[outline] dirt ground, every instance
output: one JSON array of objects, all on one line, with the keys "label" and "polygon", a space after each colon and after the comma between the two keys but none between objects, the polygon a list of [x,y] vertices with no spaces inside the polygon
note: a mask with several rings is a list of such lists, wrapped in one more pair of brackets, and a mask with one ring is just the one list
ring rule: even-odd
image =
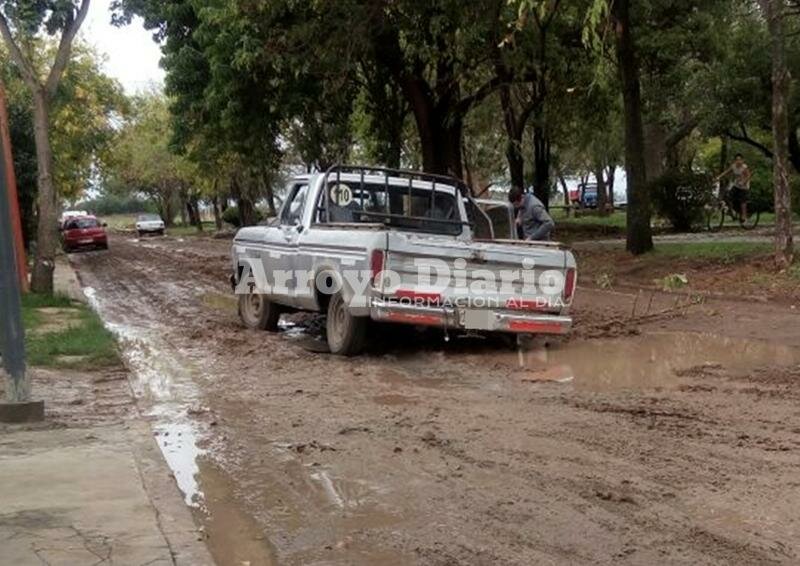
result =
[{"label": "dirt ground", "polygon": [[[772,253],[750,253],[740,257],[670,257],[646,255],[637,258],[625,252],[623,246],[613,246],[581,241],[577,246],[577,254],[584,285],[617,288],[663,288],[663,279],[673,274],[680,274],[686,276],[686,284],[682,292],[695,292],[732,300],[736,299],[757,302],[769,301],[785,305],[789,308],[800,308],[800,269],[794,267],[777,273]],[[685,243],[695,241],[686,239]]]},{"label": "dirt ground", "polygon": [[219,564],[620,564],[741,564],[798,563],[800,556],[800,316],[783,304],[730,302],[648,292],[624,293],[579,287],[574,335],[569,341],[535,342],[519,352],[500,342],[475,338],[443,340],[440,334],[377,327],[369,353],[351,360],[313,352],[316,317],[292,317],[278,335],[241,328],[227,282],[229,241],[206,238],[135,238],[116,236],[109,252],[76,253],[71,260],[91,300],[121,340],[140,410],[151,418],[179,486],[205,526],[209,545]]}]

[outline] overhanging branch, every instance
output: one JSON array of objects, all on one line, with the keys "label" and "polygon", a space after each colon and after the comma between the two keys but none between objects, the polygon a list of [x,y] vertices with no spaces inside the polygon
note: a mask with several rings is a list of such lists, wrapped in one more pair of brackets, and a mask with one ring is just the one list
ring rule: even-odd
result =
[{"label": "overhanging branch", "polygon": [[90,0],[82,0],[81,4],[74,18],[66,27],[63,32],[61,37],[53,66],[48,76],[45,87],[48,97],[52,98],[55,94],[59,83],[69,61],[73,41],[86,17],[89,8]]},{"label": "overhanging branch", "polygon": [[4,14],[0,13],[0,32],[9,50],[11,58],[19,68],[24,80],[26,81],[31,89],[35,89],[40,86],[33,69],[28,62],[16,42],[14,38]]}]

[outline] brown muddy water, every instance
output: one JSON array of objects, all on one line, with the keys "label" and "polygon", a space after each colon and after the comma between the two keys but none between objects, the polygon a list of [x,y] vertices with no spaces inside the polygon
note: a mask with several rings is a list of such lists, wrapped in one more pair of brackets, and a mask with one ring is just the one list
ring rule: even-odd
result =
[{"label": "brown muddy water", "polygon": [[[126,363],[132,374],[132,388],[144,413],[150,418],[159,445],[187,504],[194,509],[215,559],[222,565],[275,564],[277,554],[260,525],[244,510],[235,503],[235,484],[202,445],[212,423],[203,418],[202,387],[210,380],[207,343],[172,342],[170,329],[158,320],[147,320],[110,305],[91,288],[85,292],[110,329],[118,336]],[[414,368],[452,364],[491,365],[526,383],[548,382],[565,390],[600,392],[668,388],[678,385],[680,372],[698,367],[713,367],[735,372],[746,372],[765,365],[786,367],[800,363],[800,349],[782,345],[687,332],[683,333],[652,333],[628,337],[591,340],[537,340],[522,343],[515,351],[478,340],[455,341],[451,344],[405,344],[393,353],[397,369],[383,369],[381,379],[391,385],[411,382],[423,388],[457,386],[440,378],[428,377]],[[285,462],[276,464],[290,470],[295,490],[304,491],[317,507],[343,520],[343,533],[360,526],[390,525],[399,519],[369,502],[376,497],[376,488],[352,479],[334,476],[325,467],[300,465],[294,457],[300,449],[297,445],[273,446],[286,454]],[[319,353],[319,320],[307,326],[286,320],[282,325],[284,339],[304,348]],[[267,498],[277,506],[272,512],[281,528],[290,533],[300,528],[304,515],[291,508],[280,509],[282,502],[278,493]],[[399,563],[397,555],[353,544],[350,555],[365,564]],[[376,403],[389,408],[416,404],[418,396],[391,392],[372,397]],[[202,303],[211,308],[230,312],[235,309],[235,300],[207,290],[198,295]],[[325,451],[325,446],[316,445],[309,449]]]},{"label": "brown muddy water", "polygon": [[121,347],[123,360],[130,371],[132,389],[142,412],[150,421],[156,441],[183,497],[201,526],[199,533],[206,542],[216,562],[222,566],[238,566],[249,563],[267,566],[275,564],[274,551],[254,520],[234,503],[234,487],[227,475],[220,471],[202,446],[210,424],[197,417],[207,412],[200,402],[200,388],[204,380],[209,378],[203,365],[203,348],[178,347],[166,339],[168,332],[155,320],[137,318],[135,312],[115,309],[92,288],[87,286],[84,292],[91,305],[102,317],[105,325],[114,333]]},{"label": "brown muddy water", "polygon": [[800,349],[773,343],[724,337],[711,334],[685,332],[681,333],[651,333],[631,337],[557,343],[548,346],[540,345],[520,348],[517,353],[503,356],[508,365],[517,367],[521,376],[532,381],[553,381],[572,384],[575,388],[594,391],[667,387],[676,385],[680,372],[697,367],[717,367],[736,372],[748,372],[762,366],[770,365],[787,367],[800,362]]}]

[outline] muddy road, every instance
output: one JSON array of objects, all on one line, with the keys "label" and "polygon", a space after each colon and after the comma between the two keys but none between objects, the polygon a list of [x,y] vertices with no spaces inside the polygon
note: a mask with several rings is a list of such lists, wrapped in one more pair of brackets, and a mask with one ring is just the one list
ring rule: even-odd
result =
[{"label": "muddy road", "polygon": [[205,527],[210,548],[220,564],[620,564],[743,564],[798,563],[800,552],[800,317],[788,307],[683,301],[671,296],[639,296],[580,289],[576,336],[568,342],[533,342],[522,352],[479,338],[443,340],[441,335],[376,328],[371,352],[349,360],[311,351],[318,318],[293,317],[277,335],[241,328],[227,283],[229,242],[200,238],[139,240],[116,236],[108,253],[76,254],[71,259],[88,294],[108,324],[120,337],[141,411],[148,415],[181,490]]}]

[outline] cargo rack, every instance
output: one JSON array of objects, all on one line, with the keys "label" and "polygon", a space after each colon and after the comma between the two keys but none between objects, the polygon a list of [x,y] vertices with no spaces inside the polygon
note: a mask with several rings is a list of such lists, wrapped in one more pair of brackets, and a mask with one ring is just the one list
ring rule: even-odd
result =
[{"label": "cargo rack", "polygon": [[[494,236],[494,228],[488,215],[475,202],[469,188],[462,180],[449,176],[409,170],[372,166],[360,166],[336,164],[324,171],[324,195],[319,211],[324,213],[325,220],[330,223],[329,194],[329,185],[331,178],[335,174],[336,183],[341,184],[341,174],[358,175],[360,178],[362,214],[382,219],[387,223],[393,219],[399,219],[448,225],[470,226],[474,231],[474,222],[448,219],[441,219],[425,216],[411,216],[409,206],[406,214],[391,214],[389,192],[389,178],[402,179],[408,179],[408,195],[410,200],[415,180],[431,183],[431,195],[428,210],[433,211],[435,207],[437,183],[455,188],[465,200],[469,201],[473,206],[474,210],[478,211],[484,216],[489,228],[492,240]],[[384,176],[386,191],[385,212],[369,211],[363,210],[365,176]]]}]

